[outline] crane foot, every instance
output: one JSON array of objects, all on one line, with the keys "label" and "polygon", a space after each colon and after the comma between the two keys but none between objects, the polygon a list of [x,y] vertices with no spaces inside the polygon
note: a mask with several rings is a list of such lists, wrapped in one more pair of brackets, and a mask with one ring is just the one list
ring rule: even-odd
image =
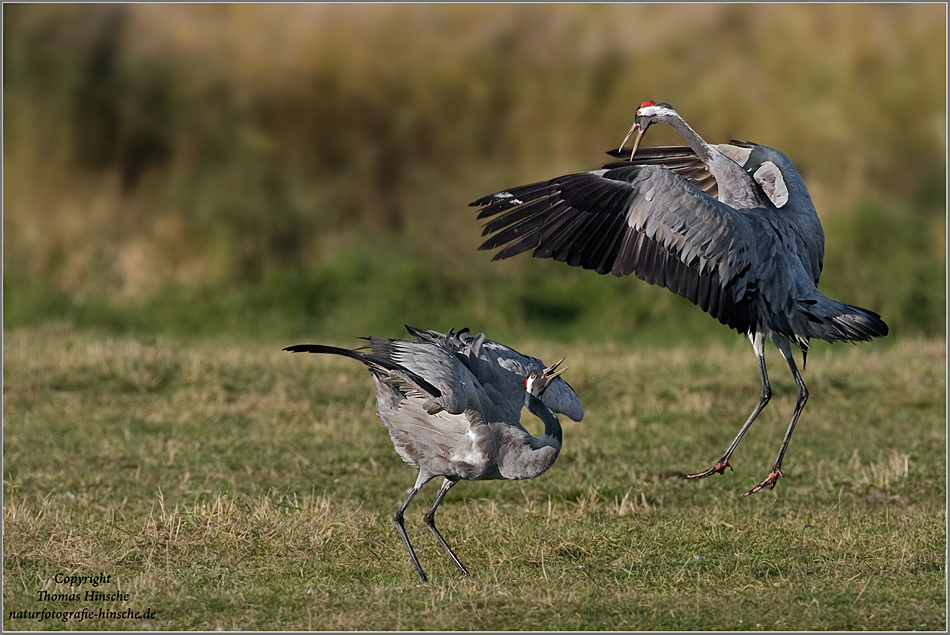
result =
[{"label": "crane foot", "polygon": [[729,462],[728,458],[720,460],[715,466],[702,472],[695,474],[685,475],[684,478],[693,479],[705,478],[715,473],[724,474],[726,468],[728,467],[730,471],[733,469]]},{"label": "crane foot", "polygon": [[775,469],[769,474],[767,478],[754,488],[744,494],[747,496],[760,490],[769,485],[770,489],[774,489],[778,479],[782,474],[781,469]]}]

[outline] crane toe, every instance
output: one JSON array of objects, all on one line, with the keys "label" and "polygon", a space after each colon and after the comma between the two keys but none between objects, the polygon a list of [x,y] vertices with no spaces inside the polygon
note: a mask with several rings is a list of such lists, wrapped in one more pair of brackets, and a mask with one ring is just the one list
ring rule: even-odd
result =
[{"label": "crane toe", "polygon": [[778,479],[782,474],[781,469],[774,469],[765,480],[749,491],[744,494],[746,496],[757,492],[767,486],[771,489],[774,489]]},{"label": "crane toe", "polygon": [[700,473],[685,475],[684,478],[693,479],[705,478],[715,473],[724,474],[726,467],[732,472],[733,469],[729,462],[728,458],[719,461],[716,465]]}]

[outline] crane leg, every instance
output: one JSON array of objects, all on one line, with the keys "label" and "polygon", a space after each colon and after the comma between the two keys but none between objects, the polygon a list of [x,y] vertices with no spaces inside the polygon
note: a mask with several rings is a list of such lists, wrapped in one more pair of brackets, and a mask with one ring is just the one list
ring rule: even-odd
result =
[{"label": "crane leg", "polygon": [[403,504],[393,516],[393,520],[414,565],[423,582],[427,581],[427,577],[421,566],[407,535],[403,525],[403,518],[405,510],[413,498],[419,491],[422,484],[417,481],[416,485],[411,491]]},{"label": "crane leg", "polygon": [[778,478],[782,475],[781,466],[795,426],[808,398],[809,394],[801,376],[794,362],[791,349],[788,340],[775,342],[785,358],[793,375],[797,388],[797,397],[796,406],[786,432],[775,463],[771,472],[761,483],[749,491],[745,495],[752,494],[768,486],[773,490]]},{"label": "crane leg", "polygon": [[758,359],[762,386],[759,402],[719,461],[712,467],[702,472],[685,476],[685,478],[692,479],[704,478],[716,473],[723,474],[727,467],[732,470],[729,459],[742,438],[753,422],[771,399],[771,390],[768,378],[764,355],[764,333],[757,332],[751,337],[754,351]]},{"label": "crane leg", "polygon": [[423,517],[424,522],[456,564],[464,575],[471,577],[470,573],[457,557],[436,527],[435,522],[435,513],[437,508],[446,494],[457,482],[446,478],[435,500],[432,505]]}]

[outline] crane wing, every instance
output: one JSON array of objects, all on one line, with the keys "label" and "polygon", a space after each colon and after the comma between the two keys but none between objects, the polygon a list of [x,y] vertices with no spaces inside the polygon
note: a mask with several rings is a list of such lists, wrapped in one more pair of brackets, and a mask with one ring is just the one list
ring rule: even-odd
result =
[{"label": "crane wing", "polygon": [[[607,154],[624,160],[609,164],[603,167],[613,168],[625,165],[660,165],[672,170],[709,195],[718,199],[718,184],[706,165],[689,146],[646,146],[638,149],[637,153],[631,160],[624,150],[609,150]],[[781,209],[789,202],[789,192],[786,184],[784,171],[773,162],[760,156],[752,157],[753,151],[758,148],[774,153],[778,151],[746,141],[733,140],[728,143],[718,144],[714,146],[723,154],[750,173],[764,195],[776,208]],[[788,161],[788,167],[798,176],[792,165]]]},{"label": "crane wing", "polygon": [[437,402],[451,414],[459,414],[473,407],[484,415],[494,415],[493,406],[488,399],[482,399],[483,389],[478,379],[460,359],[445,347],[432,343],[403,341],[386,338],[373,337],[369,338],[374,358],[380,358],[396,364],[414,374],[423,378],[440,392]]},{"label": "crane wing", "polygon": [[484,206],[477,218],[492,218],[484,227],[483,235],[489,236],[479,249],[502,248],[493,259],[504,259],[532,249],[534,257],[551,258],[598,272],[623,276],[632,273],[646,282],[669,288],[740,332],[750,332],[755,320],[754,307],[749,297],[755,283],[749,271],[755,259],[756,238],[743,212],[724,205],[667,167],[624,162],[595,171],[568,175],[499,192],[474,201],[470,206]]},{"label": "crane wing", "polygon": [[[630,152],[622,149],[608,151],[607,154],[622,160],[603,166],[608,169],[622,167],[628,165],[659,165],[674,171],[704,192],[714,198],[718,198],[718,184],[704,163],[689,146],[641,146],[634,157],[630,160]],[[724,145],[715,146],[723,151]],[[723,152],[732,158],[728,152]]]},{"label": "crane wing", "polygon": [[437,346],[374,337],[369,339],[373,353],[314,344],[304,344],[287,347],[284,351],[334,354],[349,357],[362,362],[381,381],[398,389],[407,396],[420,399],[429,415],[443,409],[456,416],[470,409],[482,410],[493,407],[479,396],[480,387],[478,381],[464,365],[448,351]]},{"label": "crane wing", "polygon": [[287,347],[285,351],[333,354],[356,359],[367,366],[375,380],[379,416],[389,431],[395,448],[403,460],[428,475],[457,476],[461,478],[483,478],[496,451],[494,446],[497,442],[488,431],[486,416],[494,418],[497,414],[492,405],[479,397],[480,390],[475,379],[452,353],[439,346],[370,337],[372,353],[316,344],[304,344]]},{"label": "crane wing", "polygon": [[[542,360],[521,353],[505,345],[486,339],[480,348],[478,359],[480,363],[474,365],[480,380],[484,374],[483,384],[490,384],[505,394],[508,401],[519,414],[524,401],[525,384],[523,379],[533,371],[538,371],[547,366]],[[556,377],[547,388],[541,398],[542,403],[554,412],[563,414],[575,421],[582,421],[584,414],[584,409],[573,388],[561,377]]]},{"label": "crane wing", "polygon": [[432,398],[438,398],[442,396],[442,392],[422,377],[390,359],[375,357],[359,350],[353,350],[330,346],[314,344],[300,344],[287,347],[282,350],[289,352],[304,352],[320,354],[333,354],[352,358],[361,362],[377,375],[389,375],[400,378],[402,382],[408,385],[414,385],[414,390],[427,395]]},{"label": "crane wing", "polygon": [[[741,140],[732,140],[728,143],[716,144],[716,148],[750,173],[766,197],[780,214],[780,226],[793,225],[797,249],[815,284],[818,284],[823,262],[824,236],[817,214],[800,175],[792,162],[782,153],[772,148]],[[675,172],[712,197],[718,198],[718,185],[702,160],[687,146],[648,146],[639,148],[633,160],[629,160],[629,153],[622,150],[609,150],[607,154],[624,160],[603,166],[609,169],[626,165],[661,165]]]},{"label": "crane wing", "polygon": [[[510,347],[487,339],[483,332],[474,337],[466,327],[457,332],[451,330],[445,333],[405,326],[416,342],[427,342],[440,345],[455,353],[475,376],[496,406],[506,414],[506,420],[518,422],[524,401],[525,378],[530,372],[540,370],[547,365],[539,359],[522,354]],[[549,386],[542,397],[542,402],[554,412],[564,414],[575,421],[581,421],[584,414],[583,406],[572,387],[562,378],[558,376]]]}]

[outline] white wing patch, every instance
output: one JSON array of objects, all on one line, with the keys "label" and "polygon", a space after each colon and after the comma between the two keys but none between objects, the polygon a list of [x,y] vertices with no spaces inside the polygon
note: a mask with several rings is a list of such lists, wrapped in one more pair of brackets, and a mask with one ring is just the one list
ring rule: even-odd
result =
[{"label": "white wing patch", "polygon": [[778,167],[772,161],[765,161],[756,171],[752,176],[761,187],[776,208],[782,208],[788,201],[789,195],[785,181]]}]

